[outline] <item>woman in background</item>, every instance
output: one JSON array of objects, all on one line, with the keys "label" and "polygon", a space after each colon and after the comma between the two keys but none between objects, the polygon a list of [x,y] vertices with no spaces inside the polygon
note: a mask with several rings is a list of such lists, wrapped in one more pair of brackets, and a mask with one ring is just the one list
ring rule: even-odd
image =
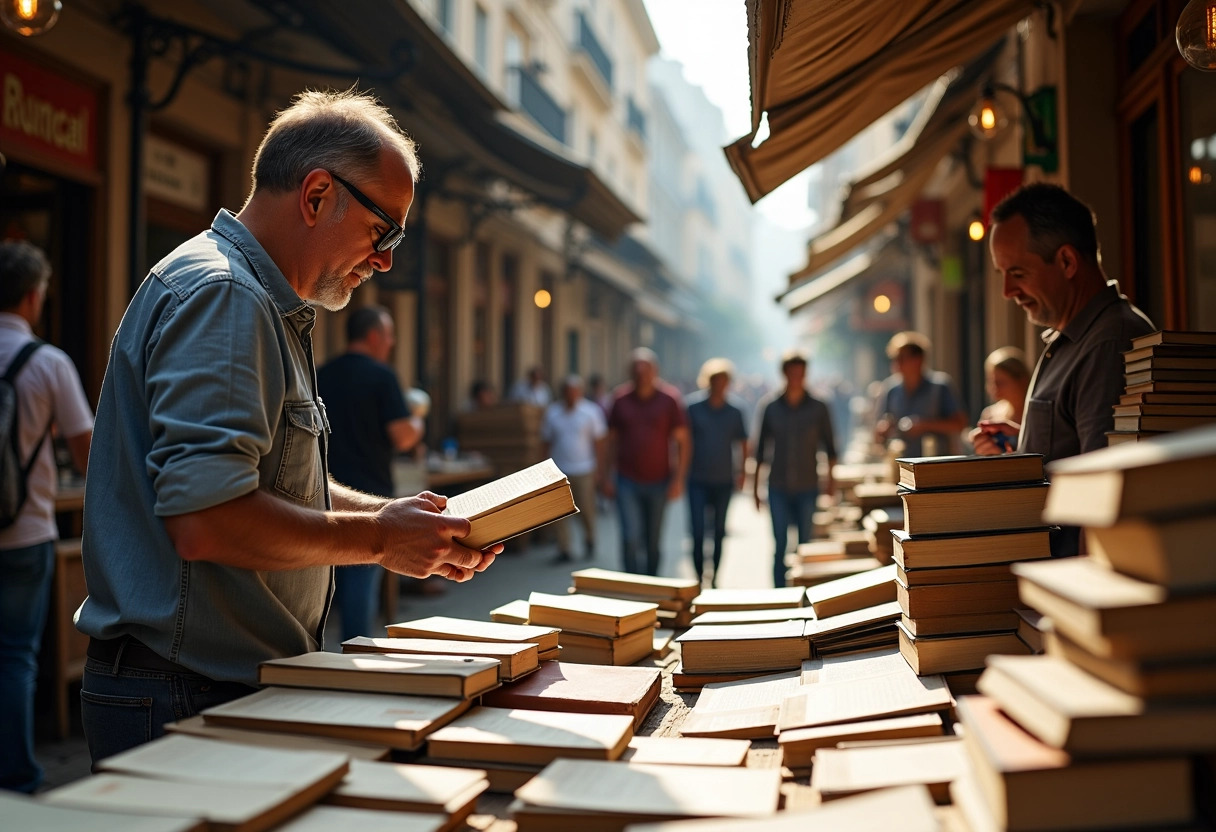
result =
[{"label": "woman in background", "polygon": [[980,420],[1005,421],[1021,425],[1030,381],[1030,374],[1022,351],[1013,347],[1002,347],[992,352],[985,361],[986,394],[993,403],[981,411]]}]

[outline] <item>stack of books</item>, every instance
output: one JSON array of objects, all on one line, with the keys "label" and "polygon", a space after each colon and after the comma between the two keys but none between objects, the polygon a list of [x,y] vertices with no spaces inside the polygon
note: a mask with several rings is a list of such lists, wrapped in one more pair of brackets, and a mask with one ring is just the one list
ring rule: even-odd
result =
[{"label": "stack of books", "polygon": [[785,580],[788,587],[812,587],[844,577],[868,571],[882,565],[880,561],[868,554],[862,555],[842,555],[841,559],[825,560],[820,558],[812,561],[802,561],[796,552],[786,556],[787,571]]},{"label": "stack of books", "polygon": [[397,653],[334,653],[318,651],[263,662],[259,665],[258,678],[260,684],[354,692],[388,693],[471,699],[499,685],[499,659],[478,656],[432,655]]},{"label": "stack of books", "polygon": [[701,591],[700,584],[696,579],[669,578],[657,577],[588,567],[571,573],[573,592],[639,602],[656,604],[658,608],[656,613],[660,626],[671,629],[684,629],[691,625],[693,601]]},{"label": "stack of books", "polygon": [[389,638],[415,638],[438,639],[473,642],[522,643],[535,643],[538,648],[538,659],[542,662],[557,658],[560,650],[559,637],[560,630],[556,627],[527,624],[514,624],[495,621],[490,622],[441,616],[432,616],[388,625],[387,630]]},{"label": "stack of books", "polygon": [[625,714],[632,718],[635,732],[640,730],[646,717],[658,702],[661,690],[661,671],[656,668],[603,666],[557,662],[543,665],[539,672],[519,681],[504,685],[483,696],[482,704],[490,707],[592,714]]},{"label": "stack of books", "polygon": [[1015,454],[999,456],[907,458],[899,460],[905,507],[905,529],[893,532],[896,591],[902,614],[898,627],[900,649],[916,673],[968,672],[983,669],[985,656],[994,653],[1024,654],[1031,651],[1017,636],[1017,583],[1010,566],[1016,561],[1050,557],[1049,528],[1043,526],[1041,515],[1048,489],[1041,454]]},{"label": "stack of books", "polygon": [[805,590],[800,587],[783,587],[760,589],[709,589],[701,591],[692,601],[692,614],[698,616],[708,612],[737,611],[751,611],[802,608],[806,604]]},{"label": "stack of books", "polygon": [[880,508],[897,507],[901,505],[897,483],[862,483],[853,487],[853,500],[860,509],[863,515]]},{"label": "stack of books", "polygon": [[530,608],[527,599],[517,599],[490,610],[488,618],[493,622],[525,625],[529,623]]},{"label": "stack of books", "polygon": [[560,629],[559,639],[563,662],[610,665],[629,665],[651,656],[655,648],[654,635],[657,624],[657,604],[592,595],[576,594],[558,595],[534,592],[529,597],[529,620],[535,625],[556,627]]},{"label": "stack of books", "polygon": [[811,657],[810,640],[807,632],[814,622],[804,619],[757,623],[695,625],[677,638],[681,652],[681,662],[673,674],[673,685],[682,690],[692,690],[711,682],[748,678],[801,667],[802,661]]},{"label": "stack of books", "polygon": [[895,648],[805,662],[800,677],[800,686],[781,703],[777,729],[786,767],[801,775],[813,767],[818,767],[817,752],[841,742],[852,742],[941,737],[945,724],[941,715],[951,707],[953,699],[942,676],[916,676]]},{"label": "stack of books", "polygon": [[489,409],[464,412],[456,416],[456,433],[462,449],[479,452],[490,460],[497,472],[519,471],[544,459],[544,448],[540,434],[544,409],[536,405],[511,403],[499,405]]},{"label": "stack of books", "polygon": [[771,739],[774,734],[782,703],[785,698],[798,692],[801,685],[799,670],[767,675],[737,681],[712,683],[703,686],[694,706],[680,726],[681,737],[727,738],[740,739]]},{"label": "stack of books", "polygon": [[991,658],[977,686],[985,698],[959,702],[980,795],[970,810],[1012,828],[1100,828],[1181,824],[1195,818],[1197,794],[1213,791],[1210,757],[1216,750],[1216,563],[1210,544],[1215,528],[1216,482],[1210,475],[1216,456],[1215,427],[1103,450],[1051,464],[1052,485],[1045,512],[1047,520],[1085,527],[1091,556],[1015,565],[1022,600],[1051,620],[1044,656]]},{"label": "stack of books", "polygon": [[306,688],[267,687],[255,693],[206,710],[202,713],[207,726],[237,729],[247,732],[267,732],[323,738],[413,752],[422,746],[426,736],[468,710],[473,704],[471,699],[449,697],[362,693]]},{"label": "stack of books", "polygon": [[866,530],[870,545],[870,551],[873,557],[880,563],[885,565],[891,563],[893,559],[893,542],[891,531],[903,529],[904,521],[902,504],[898,507],[889,507],[872,510],[862,519],[862,526]]},{"label": "stack of books", "polygon": [[1159,331],[1132,340],[1132,349],[1124,354],[1126,389],[1114,411],[1114,430],[1106,434],[1110,445],[1139,441],[1165,433],[1193,428],[1216,422],[1216,332]]},{"label": "stack of books", "polygon": [[622,830],[633,824],[690,818],[765,818],[776,814],[780,797],[781,775],[780,770],[738,767],[659,765],[568,759],[559,759],[548,766],[536,777],[517,790],[509,809],[519,832],[551,832],[555,830]]},{"label": "stack of books", "polygon": [[478,707],[429,736],[427,743],[427,753],[422,762],[433,765],[470,767],[487,772],[490,791],[510,794],[538,774],[545,766],[559,758],[615,760],[621,757],[633,735],[633,719],[627,714],[598,714]]},{"label": "stack of books", "polygon": [[202,819],[215,828],[254,832],[272,828],[315,804],[341,783],[349,769],[350,760],[343,754],[262,748],[173,734],[105,759],[97,767],[98,773],[45,793],[40,799],[55,806],[106,813],[157,814],[173,817]]},{"label": "stack of books", "polygon": [[498,677],[501,682],[513,681],[537,670],[540,666],[538,646],[534,643],[469,642],[446,639],[412,638],[378,638],[359,636],[342,643],[343,654],[375,655],[400,654],[454,656],[471,656],[492,659],[499,662]]},{"label": "stack of books", "polygon": [[0,805],[0,816],[14,829],[76,829],[66,808],[95,812],[87,828],[124,829],[133,832],[201,828],[195,823],[174,826],[148,818],[140,822],[126,814],[205,819],[207,828],[251,832],[267,829],[328,829],[397,830],[401,832],[449,832],[462,827],[488,785],[484,771],[397,764],[350,758],[341,752],[275,747],[174,733],[101,761],[97,774],[46,794],[42,800],[64,814],[56,824],[54,812],[42,821],[23,824]]}]

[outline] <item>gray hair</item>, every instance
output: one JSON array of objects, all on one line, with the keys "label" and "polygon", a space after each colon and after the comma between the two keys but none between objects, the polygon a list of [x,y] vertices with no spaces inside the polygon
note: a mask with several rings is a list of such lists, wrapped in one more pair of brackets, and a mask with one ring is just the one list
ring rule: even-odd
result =
[{"label": "gray hair", "polygon": [[47,283],[51,276],[51,266],[48,259],[42,250],[28,242],[16,240],[7,240],[0,243],[0,310],[9,310],[17,307],[29,292]]},{"label": "gray hair", "polygon": [[297,95],[290,106],[275,116],[255,155],[252,175],[254,192],[260,189],[279,193],[296,189],[309,172],[318,168],[334,171],[349,179],[376,175],[382,149],[387,143],[396,146],[404,156],[414,181],[418,180],[420,169],[415,142],[403,132],[391,112],[373,97],[352,88],[341,91],[306,90]]}]

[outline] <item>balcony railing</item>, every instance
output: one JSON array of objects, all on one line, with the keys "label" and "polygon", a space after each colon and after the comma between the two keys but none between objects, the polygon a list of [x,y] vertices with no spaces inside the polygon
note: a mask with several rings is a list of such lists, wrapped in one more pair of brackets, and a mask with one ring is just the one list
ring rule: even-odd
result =
[{"label": "balcony railing", "polygon": [[578,11],[578,40],[576,45],[586,53],[601,75],[608,89],[612,90],[612,61],[598,40],[584,12]]},{"label": "balcony railing", "polygon": [[632,95],[627,98],[627,125],[631,130],[635,131],[640,138],[645,139],[646,135],[646,115],[637,104]]},{"label": "balcony railing", "polygon": [[519,108],[529,116],[547,133],[560,142],[567,143],[566,127],[567,115],[565,111],[530,72],[520,67],[515,67],[511,71],[518,80],[519,90]]}]

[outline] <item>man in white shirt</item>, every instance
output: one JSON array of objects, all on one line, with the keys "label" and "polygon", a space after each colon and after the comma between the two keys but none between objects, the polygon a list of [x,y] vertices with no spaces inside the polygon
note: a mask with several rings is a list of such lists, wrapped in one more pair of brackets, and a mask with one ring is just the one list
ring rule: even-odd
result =
[{"label": "man in white shirt", "polygon": [[[54,542],[58,536],[53,507],[58,481],[51,434],[52,424],[64,438],[78,471],[86,470],[94,420],[72,359],[56,347],[44,343],[32,353],[14,380],[18,404],[17,456],[24,466],[33,459],[27,480],[27,497],[14,523],[0,531],[0,713],[6,715],[0,721],[0,788],[29,793],[41,784],[43,773],[33,754],[33,712],[39,648],[47,614],[54,561]],[[26,242],[0,241],[0,376],[26,344],[36,340],[31,327],[40,320],[52,268],[43,252]]]},{"label": "man in white shirt", "polygon": [[575,503],[580,510],[579,514],[559,521],[557,528],[559,551],[556,562],[569,562],[571,558],[571,525],[577,518],[583,525],[585,540],[585,557],[589,560],[594,558],[597,489],[599,476],[604,469],[603,458],[607,428],[602,409],[583,396],[584,383],[578,375],[571,375],[564,380],[561,390],[561,400],[550,404],[546,410],[542,427],[542,436],[546,453],[569,479]]}]

